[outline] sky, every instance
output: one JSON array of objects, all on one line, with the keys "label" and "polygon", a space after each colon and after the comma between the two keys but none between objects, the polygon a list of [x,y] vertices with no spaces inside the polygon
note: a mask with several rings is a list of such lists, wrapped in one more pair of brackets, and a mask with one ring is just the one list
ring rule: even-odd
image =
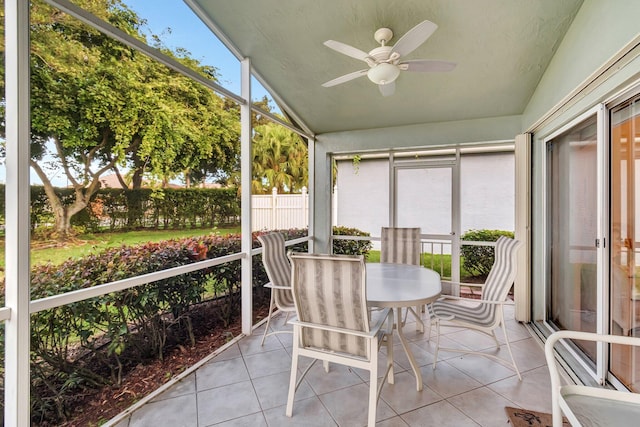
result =
[{"label": "sky", "polygon": [[[174,50],[178,48],[183,48],[190,52],[192,57],[200,61],[202,65],[210,65],[217,68],[219,84],[234,93],[240,94],[241,69],[239,61],[235,57],[199,19],[182,0],[123,0],[123,2],[139,16],[147,21],[146,35],[153,34],[158,35],[167,48]],[[252,79],[252,100],[258,100],[266,96],[272,98],[256,79]],[[61,169],[51,172],[50,178],[55,186],[68,186],[67,181]],[[31,184],[42,184],[36,174],[31,170]],[[5,175],[4,164],[0,164],[0,182],[5,182]],[[270,105],[277,111],[273,100]]]},{"label": "sky", "polygon": [[[181,0],[122,0],[126,5],[147,21],[148,29],[154,34],[159,35],[169,49],[181,47],[191,52],[193,58],[200,60],[203,65],[212,65],[218,69],[220,76],[219,80],[221,85],[235,93],[240,95],[240,63],[234,56],[198,18],[188,6]],[[265,89],[254,79],[252,83],[252,99],[257,100],[268,94]]]}]

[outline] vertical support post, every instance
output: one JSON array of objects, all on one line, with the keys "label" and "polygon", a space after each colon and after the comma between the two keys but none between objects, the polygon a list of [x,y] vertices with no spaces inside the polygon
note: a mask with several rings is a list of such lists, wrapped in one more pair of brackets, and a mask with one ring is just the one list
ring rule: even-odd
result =
[{"label": "vertical support post", "polygon": [[6,305],[11,311],[10,317],[5,324],[5,406],[4,424],[8,426],[30,426],[30,321],[29,308],[30,300],[29,253],[30,237],[29,208],[30,204],[29,175],[30,160],[29,141],[30,128],[29,57],[29,2],[21,0],[6,0],[5,4],[6,58],[5,80],[6,100],[6,226],[5,271]]},{"label": "vertical support post", "polygon": [[271,209],[271,229],[276,231],[277,227],[277,201],[278,195],[276,186],[272,188]]},{"label": "vertical support post", "polygon": [[251,179],[252,175],[251,150],[252,129],[251,118],[251,67],[249,58],[244,58],[241,62],[241,96],[246,102],[240,106],[241,110],[241,252],[243,253],[241,275],[241,301],[242,331],[246,336],[251,334],[253,325],[252,282],[252,227],[251,214],[252,210],[251,201]]},{"label": "vertical support post", "polygon": [[316,155],[315,139],[307,138],[308,156],[308,210],[311,214],[308,217],[308,235],[313,237],[308,243],[308,249],[310,253],[314,253],[315,238],[316,234],[315,225],[316,224],[315,217],[316,212],[315,209],[316,177],[315,167]]},{"label": "vertical support post", "polygon": [[301,215],[299,218],[301,218],[301,223],[300,228],[304,228],[306,224],[308,227],[308,202],[307,187],[303,185],[301,195],[301,201],[300,205]]},{"label": "vertical support post", "polygon": [[396,174],[395,169],[395,165],[394,154],[392,151],[389,155],[389,171],[388,169],[389,177],[389,203],[388,207],[389,211],[389,221],[387,226],[392,227],[396,227],[396,201],[395,180]]},{"label": "vertical support post", "polygon": [[530,252],[531,190],[531,134],[519,134],[515,138],[515,238],[524,243],[517,253],[517,273],[514,286],[515,316],[516,321],[530,322],[531,316]]},{"label": "vertical support post", "polygon": [[339,210],[338,203],[338,189],[336,185],[333,186],[332,203],[332,226],[334,226],[338,225],[338,208]]},{"label": "vertical support post", "polygon": [[458,148],[455,155],[455,163],[452,168],[452,192],[451,209],[452,215],[451,222],[452,226],[451,235],[451,274],[452,280],[456,285],[452,285],[452,295],[456,296],[460,296],[460,286],[456,283],[460,283],[460,269],[461,265],[460,261],[461,247],[461,184],[461,173],[460,169],[461,159],[460,149]]}]

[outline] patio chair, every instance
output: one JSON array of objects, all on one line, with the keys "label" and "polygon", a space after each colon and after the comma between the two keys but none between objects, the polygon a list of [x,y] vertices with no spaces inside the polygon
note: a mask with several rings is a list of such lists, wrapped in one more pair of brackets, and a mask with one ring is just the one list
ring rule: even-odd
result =
[{"label": "patio chair", "polygon": [[291,275],[291,267],[285,251],[285,241],[283,235],[279,233],[271,233],[257,236],[263,248],[262,259],[269,281],[264,286],[271,289],[271,294],[269,310],[264,334],[262,338],[261,345],[263,345],[267,336],[280,333],[292,333],[292,330],[278,330],[269,332],[270,322],[276,309],[286,313],[284,324],[287,324],[291,313],[295,312],[294,300],[291,291],[290,281]]},{"label": "patio chair", "polygon": [[[389,263],[415,265],[421,265],[421,228],[402,228],[382,227],[381,234],[381,246],[380,263]],[[424,332],[424,324],[419,313],[423,312],[423,307],[416,307],[415,312],[413,308],[408,308],[403,321],[403,326],[406,321],[406,317],[408,312],[412,313],[416,320],[416,327],[420,332]]]},{"label": "patio chair", "polygon": [[512,353],[505,324],[503,307],[507,299],[508,293],[516,276],[516,258],[517,250],[523,245],[520,241],[503,236],[496,241],[495,252],[495,261],[482,288],[480,299],[467,298],[445,295],[433,303],[430,308],[431,314],[435,323],[437,334],[433,368],[436,369],[440,344],[440,327],[443,322],[448,326],[471,329],[492,336],[498,349],[500,345],[494,331],[501,326],[511,360],[511,363],[487,352],[446,348],[441,348],[448,351],[475,354],[505,362],[512,366],[521,381],[521,376]]},{"label": "patio chair", "polygon": [[[294,328],[294,333],[290,382],[286,410],[286,415],[291,418],[293,411],[294,394],[304,377],[317,360],[322,360],[327,370],[330,362],[363,369],[369,371],[368,427],[373,427],[375,423],[377,403],[385,378],[393,385],[393,317],[391,309],[383,309],[371,322],[367,306],[364,257],[360,256],[299,254],[290,254],[292,265],[292,288],[297,310],[297,319],[290,322]],[[386,372],[378,385],[378,353],[382,342],[386,344],[387,357]],[[298,359],[302,356],[313,359],[312,363],[304,370],[298,379]]]},{"label": "patio chair", "polygon": [[583,340],[638,347],[636,351],[640,351],[640,338],[635,337],[612,335],[603,335],[589,332],[569,331],[557,331],[549,336],[545,344],[545,356],[550,374],[552,393],[552,407],[553,427],[562,427],[563,413],[572,426],[614,426],[618,427],[631,426],[638,426],[640,417],[640,394],[616,390],[598,385],[578,385],[574,384],[562,385],[555,355],[554,346],[560,339],[568,339]]}]

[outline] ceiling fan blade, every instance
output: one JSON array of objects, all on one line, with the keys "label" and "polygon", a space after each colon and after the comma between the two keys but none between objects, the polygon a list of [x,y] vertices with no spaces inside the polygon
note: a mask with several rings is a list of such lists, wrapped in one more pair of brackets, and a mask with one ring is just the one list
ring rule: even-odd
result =
[{"label": "ceiling fan blade", "polygon": [[341,76],[322,84],[323,87],[331,87],[339,84],[344,83],[362,76],[366,75],[369,69],[364,69]]},{"label": "ceiling fan blade", "polygon": [[453,70],[457,64],[453,62],[434,60],[419,59],[415,60],[410,60],[404,61],[398,64],[399,68],[404,71],[417,72],[447,72]]},{"label": "ceiling fan blade", "polygon": [[414,27],[401,37],[393,47],[391,53],[398,53],[401,57],[405,56],[414,50],[428,39],[438,27],[432,21],[425,20]]},{"label": "ceiling fan blade", "polygon": [[338,41],[328,40],[324,42],[325,47],[326,46],[341,53],[354,58],[365,61],[369,57],[368,53],[356,48]]},{"label": "ceiling fan blade", "polygon": [[384,97],[390,96],[394,94],[395,90],[395,82],[390,82],[392,83],[382,84],[378,85],[381,93]]}]

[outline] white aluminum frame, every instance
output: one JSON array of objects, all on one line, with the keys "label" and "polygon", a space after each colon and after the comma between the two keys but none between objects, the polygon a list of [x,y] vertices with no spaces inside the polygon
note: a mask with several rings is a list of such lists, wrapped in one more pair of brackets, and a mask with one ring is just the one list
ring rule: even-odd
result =
[{"label": "white aluminum frame", "polygon": [[[608,314],[608,309],[604,304],[604,298],[609,298],[607,286],[608,278],[603,275],[608,271],[608,261],[606,257],[608,252],[608,247],[604,248],[603,242],[608,242],[608,230],[608,214],[603,212],[608,203],[608,188],[609,179],[605,175],[608,171],[608,166],[603,162],[609,158],[605,153],[607,148],[605,121],[606,111],[604,104],[597,104],[549,134],[542,139],[545,149],[549,142],[565,132],[591,117],[596,117],[597,151],[597,177],[596,202],[597,206],[596,221],[596,237],[601,242],[596,250],[597,270],[596,297],[597,297],[596,330],[598,334],[608,334],[608,326],[605,322],[604,314]],[[543,323],[550,333],[556,331],[548,321],[546,309],[549,296],[550,278],[548,274],[550,261],[548,248],[549,242],[548,237],[551,213],[548,198],[550,185],[549,178],[550,167],[547,154],[543,159],[545,201],[543,226],[545,231],[543,242],[545,253],[543,270],[545,274],[546,282],[544,289],[544,301],[545,311]],[[566,348],[574,357],[581,367],[597,382],[603,383],[606,376],[608,363],[607,354],[607,348],[599,341],[596,348],[596,372],[583,356],[567,345]]]},{"label": "white aluminum frame", "polygon": [[[451,169],[451,229],[449,235],[427,235],[431,237],[440,240],[449,240],[451,244],[451,280],[456,283],[460,282],[460,252],[461,216],[460,209],[461,205],[460,194],[460,147],[456,147],[454,152],[451,155],[441,159],[421,159],[413,161],[397,161],[391,152],[389,162],[390,173],[389,190],[390,227],[397,227],[397,174],[399,170],[406,169],[438,169],[447,168]],[[457,297],[459,294],[459,286],[452,290]],[[428,236],[423,234],[421,238]]]},{"label": "white aluminum frame", "polygon": [[[242,181],[244,190],[242,194],[242,249],[239,253],[148,274],[46,298],[30,301],[30,222],[24,218],[30,218],[30,183],[29,179],[30,161],[30,119],[29,2],[22,0],[9,0],[5,2],[6,100],[6,240],[5,307],[0,307],[0,321],[5,321],[5,402],[4,421],[6,426],[30,425],[30,314],[158,280],[236,260],[242,261],[242,331],[250,335],[252,327],[252,287],[251,258],[261,250],[251,248],[250,182],[251,178],[251,110],[256,111],[292,131],[309,140],[310,159],[313,159],[313,133],[299,129],[268,112],[252,105],[250,95],[251,70],[249,58],[242,61],[242,96],[237,95],[214,82],[201,76],[172,58],[132,37],[67,0],[44,0],[49,4],[72,16],[91,27],[146,55],[185,76],[224,96],[232,99],[241,106],[241,125]],[[312,220],[310,220],[309,236],[287,242],[287,246],[307,241],[312,248]],[[313,194],[313,180],[310,175],[309,193]]]},{"label": "white aluminum frame", "polygon": [[6,179],[5,196],[6,200],[5,281],[6,310],[10,310],[9,317],[5,322],[5,391],[4,402],[5,406],[4,423],[8,426],[30,426],[30,322],[29,311],[30,289],[30,222],[30,191],[29,182],[30,142],[30,99],[29,76],[30,71],[29,48],[29,2],[22,0],[7,0],[5,4],[6,63],[5,67],[6,125]]},{"label": "white aluminum frame", "polygon": [[[630,407],[640,407],[640,394],[614,390],[603,387],[596,387],[570,384],[563,386],[557,364],[554,346],[560,339],[585,340],[598,342],[603,346],[608,343],[640,347],[640,338],[624,336],[599,334],[575,331],[557,331],[549,336],[545,344],[545,357],[550,374],[552,394],[552,414],[554,427],[563,427],[562,415],[565,414],[572,426],[581,426],[570,405],[577,396],[581,397],[582,404],[591,399],[598,400],[602,399],[606,401],[607,410],[613,415],[622,410],[629,414]],[[628,414],[626,420],[632,425],[633,420],[628,419]],[[570,395],[573,399],[566,399]],[[638,409],[632,411],[637,414]]]}]

